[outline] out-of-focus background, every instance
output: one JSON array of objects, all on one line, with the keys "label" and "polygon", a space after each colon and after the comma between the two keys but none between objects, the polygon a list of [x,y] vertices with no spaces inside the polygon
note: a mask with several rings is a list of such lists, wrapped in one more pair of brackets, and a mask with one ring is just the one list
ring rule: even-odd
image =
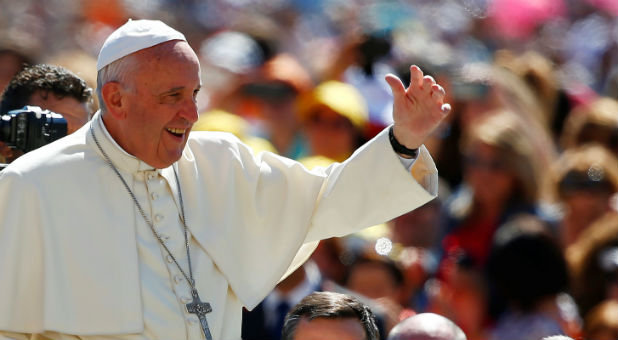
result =
[{"label": "out-of-focus background", "polygon": [[315,289],[358,293],[370,302],[378,315],[383,337],[397,321],[420,312],[436,312],[456,322],[471,339],[531,339],[556,334],[588,339],[618,339],[618,159],[618,0],[214,0],[117,0],[95,1],[63,0],[0,0],[0,92],[25,64],[47,63],[64,66],[96,88],[96,56],[106,36],[129,19],[159,19],[184,33],[201,60],[203,88],[199,97],[200,119],[193,130],[224,130],[235,134],[256,150],[276,152],[314,167],[344,160],[359,146],[391,123],[391,94],[383,76],[391,72],[407,80],[410,64],[416,64],[445,87],[453,112],[426,145],[435,159],[441,178],[439,197],[421,208],[389,222],[348,237],[324,240],[308,263],[280,284],[253,313],[245,312],[243,339],[278,337],[280,314]]}]

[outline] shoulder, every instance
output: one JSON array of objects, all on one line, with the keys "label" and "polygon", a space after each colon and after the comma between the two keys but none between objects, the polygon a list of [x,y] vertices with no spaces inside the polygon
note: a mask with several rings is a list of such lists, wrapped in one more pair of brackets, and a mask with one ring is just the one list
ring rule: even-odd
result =
[{"label": "shoulder", "polygon": [[192,131],[189,136],[188,143],[193,144],[226,144],[230,145],[237,144],[241,144],[241,142],[234,134],[226,132],[214,131]]},{"label": "shoulder", "polygon": [[56,173],[55,169],[70,167],[74,167],[74,161],[84,159],[86,152],[89,148],[86,144],[85,134],[80,130],[72,134],[64,137],[25,154],[14,161],[2,171],[2,175],[9,174],[18,174],[22,177],[44,177]]},{"label": "shoulder", "polygon": [[187,142],[187,147],[189,151],[195,154],[205,154],[211,157],[225,157],[227,156],[236,158],[239,156],[242,158],[251,155],[251,149],[237,137],[233,133],[214,131],[196,131],[191,133]]}]

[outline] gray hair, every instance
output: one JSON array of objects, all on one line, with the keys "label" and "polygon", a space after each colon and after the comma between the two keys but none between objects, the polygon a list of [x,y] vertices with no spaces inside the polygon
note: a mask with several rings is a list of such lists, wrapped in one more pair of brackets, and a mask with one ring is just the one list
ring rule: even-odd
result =
[{"label": "gray hair", "polygon": [[96,92],[98,99],[101,112],[104,113],[107,111],[106,105],[103,99],[102,90],[103,85],[109,82],[118,82],[130,87],[132,87],[133,84],[131,80],[138,65],[138,58],[134,55],[130,54],[119,59],[107,65],[97,72],[97,87]]}]

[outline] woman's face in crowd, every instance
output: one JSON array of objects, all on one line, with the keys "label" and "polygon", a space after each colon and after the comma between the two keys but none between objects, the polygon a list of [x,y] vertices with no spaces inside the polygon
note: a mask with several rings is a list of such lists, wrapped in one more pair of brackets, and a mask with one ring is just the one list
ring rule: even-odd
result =
[{"label": "woman's face in crowd", "polygon": [[350,156],[356,148],[357,133],[351,121],[345,117],[327,108],[321,108],[310,114],[305,124],[305,132],[307,136],[312,154],[325,156],[339,161]]},{"label": "woman's face in crowd", "polygon": [[471,154],[466,157],[465,177],[468,183],[474,191],[476,200],[482,203],[490,203],[505,202],[509,197],[515,188],[515,179],[504,158],[495,147],[479,142],[473,146]]}]

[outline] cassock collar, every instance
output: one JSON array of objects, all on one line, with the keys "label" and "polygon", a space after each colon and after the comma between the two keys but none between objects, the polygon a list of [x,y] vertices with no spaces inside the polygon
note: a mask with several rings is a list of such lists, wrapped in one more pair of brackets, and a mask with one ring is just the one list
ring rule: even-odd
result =
[{"label": "cassock collar", "polygon": [[[102,117],[101,112],[97,111],[93,117],[92,122],[95,134],[101,146],[110,158],[114,165],[119,169],[126,172],[133,173],[140,171],[155,171],[160,174],[161,170],[154,167],[144,162],[122,149],[109,133],[105,126]],[[103,157],[103,156],[97,148],[97,152]],[[92,138],[90,135],[88,138]]]}]

